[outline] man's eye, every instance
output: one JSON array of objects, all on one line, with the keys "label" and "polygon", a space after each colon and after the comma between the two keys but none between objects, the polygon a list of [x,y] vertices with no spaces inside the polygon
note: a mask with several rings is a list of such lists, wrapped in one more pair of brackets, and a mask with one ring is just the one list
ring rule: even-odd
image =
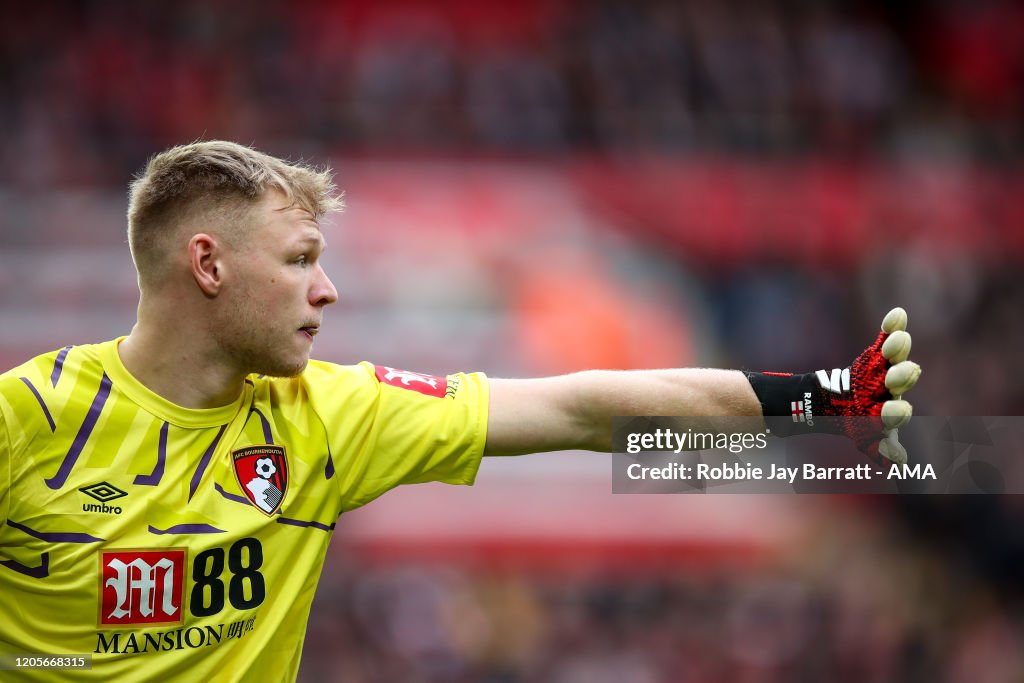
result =
[{"label": "man's eye", "polygon": [[304,255],[297,258],[294,263],[304,268],[307,264],[307,257]]}]

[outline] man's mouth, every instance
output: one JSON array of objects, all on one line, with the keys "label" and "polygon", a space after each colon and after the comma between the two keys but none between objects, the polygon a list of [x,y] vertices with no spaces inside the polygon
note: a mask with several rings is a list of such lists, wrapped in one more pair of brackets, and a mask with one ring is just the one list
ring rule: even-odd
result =
[{"label": "man's mouth", "polygon": [[319,325],[308,325],[300,328],[299,327],[299,331],[303,333],[311,340],[318,333],[319,329]]}]

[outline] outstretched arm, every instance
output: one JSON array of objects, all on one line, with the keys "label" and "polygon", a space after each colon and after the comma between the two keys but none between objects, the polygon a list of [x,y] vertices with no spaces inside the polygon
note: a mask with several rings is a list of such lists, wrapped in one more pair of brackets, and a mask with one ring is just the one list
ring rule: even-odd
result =
[{"label": "outstretched arm", "polygon": [[907,456],[897,441],[896,430],[910,419],[912,407],[900,396],[915,385],[921,368],[907,359],[911,345],[905,310],[898,308],[888,312],[877,339],[846,368],[797,375],[786,373],[746,373],[732,370],[688,369],[636,371],[587,371],[563,376],[526,380],[492,379],[486,455],[510,455],[566,449],[612,450],[612,418],[616,416],[653,416],[766,417],[771,421],[773,434],[785,435],[811,432],[816,424],[805,415],[839,418],[819,428],[849,437],[866,453],[902,462]]},{"label": "outstretched arm", "polygon": [[692,368],[637,371],[591,370],[563,376],[534,379],[492,379],[486,455],[510,455],[566,449],[612,450],[612,417],[650,415],[695,416],[761,416],[761,406],[747,378],[740,371]]}]

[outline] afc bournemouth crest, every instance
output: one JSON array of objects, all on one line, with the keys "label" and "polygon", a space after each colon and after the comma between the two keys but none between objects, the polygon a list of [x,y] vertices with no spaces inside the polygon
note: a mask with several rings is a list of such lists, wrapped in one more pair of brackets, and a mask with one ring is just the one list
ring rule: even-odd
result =
[{"label": "afc bournemouth crest", "polygon": [[246,496],[255,506],[268,515],[272,515],[278,511],[287,490],[288,476],[285,448],[277,445],[260,445],[243,448],[232,452],[233,466],[239,485]]}]

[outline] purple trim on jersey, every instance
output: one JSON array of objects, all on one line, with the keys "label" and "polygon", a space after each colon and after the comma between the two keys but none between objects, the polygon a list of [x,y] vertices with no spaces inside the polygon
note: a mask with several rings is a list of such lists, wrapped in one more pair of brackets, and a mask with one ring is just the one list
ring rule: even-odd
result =
[{"label": "purple trim on jersey", "polygon": [[44,480],[47,486],[52,489],[59,489],[65,484],[66,480],[88,440],[109,395],[111,386],[111,379],[104,373],[102,377],[99,389],[78,432],[72,445],[64,459],[57,473],[49,479]]},{"label": "purple trim on jersey", "polygon": [[49,542],[70,543],[85,543],[100,542],[105,540],[85,533],[77,532],[41,532],[24,525],[8,519],[6,523],[13,528],[17,529],[37,539]]},{"label": "purple trim on jersey", "polygon": [[51,429],[51,433],[55,431],[55,424],[50,413],[41,396],[29,379],[25,377],[19,378],[25,383],[34,395],[39,404],[42,409]]},{"label": "purple trim on jersey", "polygon": [[37,567],[29,567],[14,560],[8,560],[0,561],[0,565],[27,576],[39,579],[48,577],[49,573],[49,553],[45,552],[40,556],[41,564]]},{"label": "purple trim on jersey", "polygon": [[57,384],[61,375],[64,362],[68,353],[72,347],[70,346],[65,346],[58,354],[55,361],[50,380],[53,387],[56,387]]},{"label": "purple trim on jersey", "polygon": [[249,506],[251,505],[250,501],[245,497],[226,492],[217,482],[214,485],[215,490],[225,498],[229,500]]},{"label": "purple trim on jersey", "polygon": [[328,444],[327,462],[326,462],[324,471],[325,479],[329,480],[333,477],[335,473],[335,469],[332,455],[330,450],[330,446]]},{"label": "purple trim on jersey", "polygon": [[190,487],[188,499],[190,502],[208,466],[214,451],[226,429],[227,425],[223,425],[220,429],[217,435],[202,457],[200,462],[190,481]]},{"label": "purple trim on jersey", "polygon": [[329,532],[334,530],[336,525],[335,523],[328,525],[319,522],[298,520],[284,517],[278,517],[277,522],[283,524],[300,527],[310,527]]},{"label": "purple trim on jersey", "polygon": [[263,413],[258,408],[252,407],[250,412],[255,412],[260,417],[262,424],[262,428],[265,440],[267,444],[274,444],[270,423]]},{"label": "purple trim on jersey", "polygon": [[133,482],[134,485],[153,486],[158,485],[161,480],[164,473],[165,467],[167,443],[167,438],[169,423],[165,422],[160,430],[157,462],[152,473],[145,475],[137,475]]},{"label": "purple trim on jersey", "polygon": [[148,526],[148,531],[153,534],[161,535],[166,534],[192,534],[215,533],[224,533],[224,530],[219,529],[210,525],[203,523],[194,523],[190,524],[182,524],[174,525],[164,530],[158,529],[151,525]]}]

